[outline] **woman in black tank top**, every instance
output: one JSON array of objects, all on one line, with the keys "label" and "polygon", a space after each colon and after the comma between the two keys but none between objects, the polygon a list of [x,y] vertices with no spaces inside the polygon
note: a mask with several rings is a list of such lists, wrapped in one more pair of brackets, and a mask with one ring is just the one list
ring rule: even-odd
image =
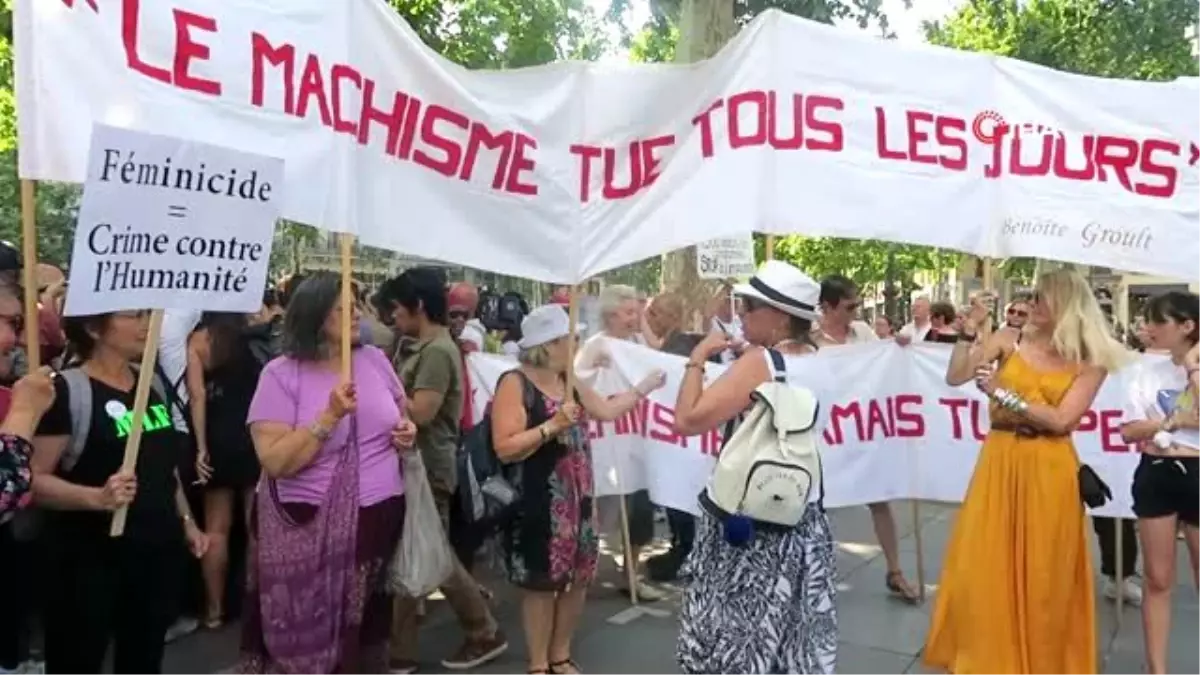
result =
[{"label": "woman in black tank top", "polygon": [[206,313],[189,341],[187,379],[193,431],[197,446],[196,472],[204,486],[204,522],[210,537],[210,547],[202,562],[206,600],[205,626],[217,628],[223,621],[227,571],[229,566],[229,539],[238,492],[242,493],[243,515],[248,514],[249,496],[258,480],[260,468],[246,422],[247,415],[263,365],[251,348],[246,315],[229,313]]}]

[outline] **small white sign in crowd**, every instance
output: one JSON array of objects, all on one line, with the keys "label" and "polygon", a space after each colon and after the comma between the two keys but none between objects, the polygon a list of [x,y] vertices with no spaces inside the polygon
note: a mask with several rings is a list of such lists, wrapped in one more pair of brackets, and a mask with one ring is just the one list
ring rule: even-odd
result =
[{"label": "small white sign in crowd", "polygon": [[92,138],[87,178],[76,227],[65,315],[88,315],[128,309],[183,308],[252,313],[261,309],[275,228],[280,211],[284,161],[211,145],[97,125]]}]

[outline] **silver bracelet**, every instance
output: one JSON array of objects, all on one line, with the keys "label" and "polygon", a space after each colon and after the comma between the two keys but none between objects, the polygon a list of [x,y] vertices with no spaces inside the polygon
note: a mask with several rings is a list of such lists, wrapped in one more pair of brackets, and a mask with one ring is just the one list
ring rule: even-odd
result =
[{"label": "silver bracelet", "polygon": [[1001,388],[993,390],[992,397],[1000,406],[1012,412],[1023,414],[1028,410],[1028,403],[1022,399],[1019,395],[1014,392]]}]

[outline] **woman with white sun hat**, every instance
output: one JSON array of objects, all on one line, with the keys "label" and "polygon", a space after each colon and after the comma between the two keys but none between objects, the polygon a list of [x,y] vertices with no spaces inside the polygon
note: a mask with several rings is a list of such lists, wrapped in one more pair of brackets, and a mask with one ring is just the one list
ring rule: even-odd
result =
[{"label": "woman with white sun hat", "polygon": [[[677,654],[682,670],[691,673],[833,673],[836,661],[835,564],[833,540],[820,489],[814,484],[800,520],[795,526],[760,527],[734,536],[733,518],[723,518],[711,508],[701,508],[694,548],[680,575],[687,583],[682,604]],[[734,287],[734,294],[741,298],[744,338],[752,346],[709,387],[704,387],[704,365],[710,356],[730,347],[728,335],[711,332],[694,350],[686,366],[674,413],[678,433],[688,436],[704,433],[736,420],[750,405],[752,392],[779,374],[791,386],[812,388],[813,383],[802,381],[815,364],[796,367],[802,356],[817,350],[809,332],[819,316],[820,285],[795,267],[779,261],[767,261],[748,283]]]}]

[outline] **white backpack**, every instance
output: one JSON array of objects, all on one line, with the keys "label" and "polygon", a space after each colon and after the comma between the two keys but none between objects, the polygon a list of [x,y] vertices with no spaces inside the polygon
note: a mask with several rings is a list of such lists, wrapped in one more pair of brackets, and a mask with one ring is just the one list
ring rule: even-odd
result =
[{"label": "white backpack", "polygon": [[786,381],[784,359],[778,351],[768,350],[774,380],[760,385],[752,394],[752,406],[722,449],[702,500],[719,510],[718,516],[742,516],[758,522],[794,528],[801,522],[813,489],[824,497],[822,464],[814,428],[819,407],[814,394],[808,389],[789,385]]}]

